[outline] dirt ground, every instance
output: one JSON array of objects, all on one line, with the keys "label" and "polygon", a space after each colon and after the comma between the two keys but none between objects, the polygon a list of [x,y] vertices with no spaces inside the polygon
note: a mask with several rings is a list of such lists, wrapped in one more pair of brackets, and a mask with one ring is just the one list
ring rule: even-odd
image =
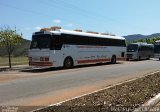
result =
[{"label": "dirt ground", "polygon": [[83,112],[98,112],[96,111],[103,112],[115,112],[119,111],[124,112],[130,112],[137,108],[146,102],[160,92],[160,73],[155,73],[157,74],[149,75],[147,76],[136,80],[124,83],[120,85],[115,86],[101,91],[78,98],[62,103],[57,106],[53,106],[37,111],[38,112]]}]

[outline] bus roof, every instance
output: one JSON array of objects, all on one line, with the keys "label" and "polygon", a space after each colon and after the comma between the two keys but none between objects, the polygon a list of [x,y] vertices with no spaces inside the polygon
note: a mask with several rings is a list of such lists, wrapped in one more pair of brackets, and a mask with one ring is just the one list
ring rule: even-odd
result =
[{"label": "bus roof", "polygon": [[118,39],[125,40],[125,38],[124,37],[116,36],[106,35],[100,34],[96,34],[84,32],[73,31],[71,30],[57,29],[59,30],[51,31],[46,31],[52,33],[59,35],[60,34],[69,34],[76,35],[85,36],[94,37],[105,38]]}]

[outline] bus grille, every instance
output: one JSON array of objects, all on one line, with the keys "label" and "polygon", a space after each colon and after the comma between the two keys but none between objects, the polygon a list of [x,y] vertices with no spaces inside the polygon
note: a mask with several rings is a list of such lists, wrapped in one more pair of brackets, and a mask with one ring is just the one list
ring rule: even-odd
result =
[{"label": "bus grille", "polygon": [[132,58],[132,54],[127,54],[127,58]]}]

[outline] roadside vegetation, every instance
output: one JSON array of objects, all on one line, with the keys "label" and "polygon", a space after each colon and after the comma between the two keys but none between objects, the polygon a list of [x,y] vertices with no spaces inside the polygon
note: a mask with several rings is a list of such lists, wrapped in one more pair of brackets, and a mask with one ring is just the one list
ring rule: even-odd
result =
[{"label": "roadside vegetation", "polygon": [[18,34],[18,31],[17,33],[16,27],[13,29],[8,26],[2,26],[4,27],[0,27],[0,47],[4,47],[5,48],[7,53],[8,59],[9,68],[13,67],[12,66],[11,58],[12,54],[15,49],[15,46],[21,43],[22,38],[22,34]]},{"label": "roadside vegetation", "polygon": [[[24,56],[22,57],[11,57],[12,62],[12,66],[17,65],[27,65],[28,63],[28,57]],[[8,58],[9,57],[0,57],[0,67],[4,66],[8,66],[9,65]]]}]

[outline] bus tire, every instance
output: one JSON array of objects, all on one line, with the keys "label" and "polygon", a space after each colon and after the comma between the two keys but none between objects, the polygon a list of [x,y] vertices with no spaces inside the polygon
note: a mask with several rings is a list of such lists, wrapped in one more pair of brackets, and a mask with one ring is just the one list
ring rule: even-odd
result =
[{"label": "bus tire", "polygon": [[160,58],[159,59],[160,61]]},{"label": "bus tire", "polygon": [[111,63],[114,64],[116,64],[116,56],[114,54],[111,59]]},{"label": "bus tire", "polygon": [[73,59],[70,57],[66,57],[64,61],[64,68],[72,68],[74,64],[73,63]]}]

